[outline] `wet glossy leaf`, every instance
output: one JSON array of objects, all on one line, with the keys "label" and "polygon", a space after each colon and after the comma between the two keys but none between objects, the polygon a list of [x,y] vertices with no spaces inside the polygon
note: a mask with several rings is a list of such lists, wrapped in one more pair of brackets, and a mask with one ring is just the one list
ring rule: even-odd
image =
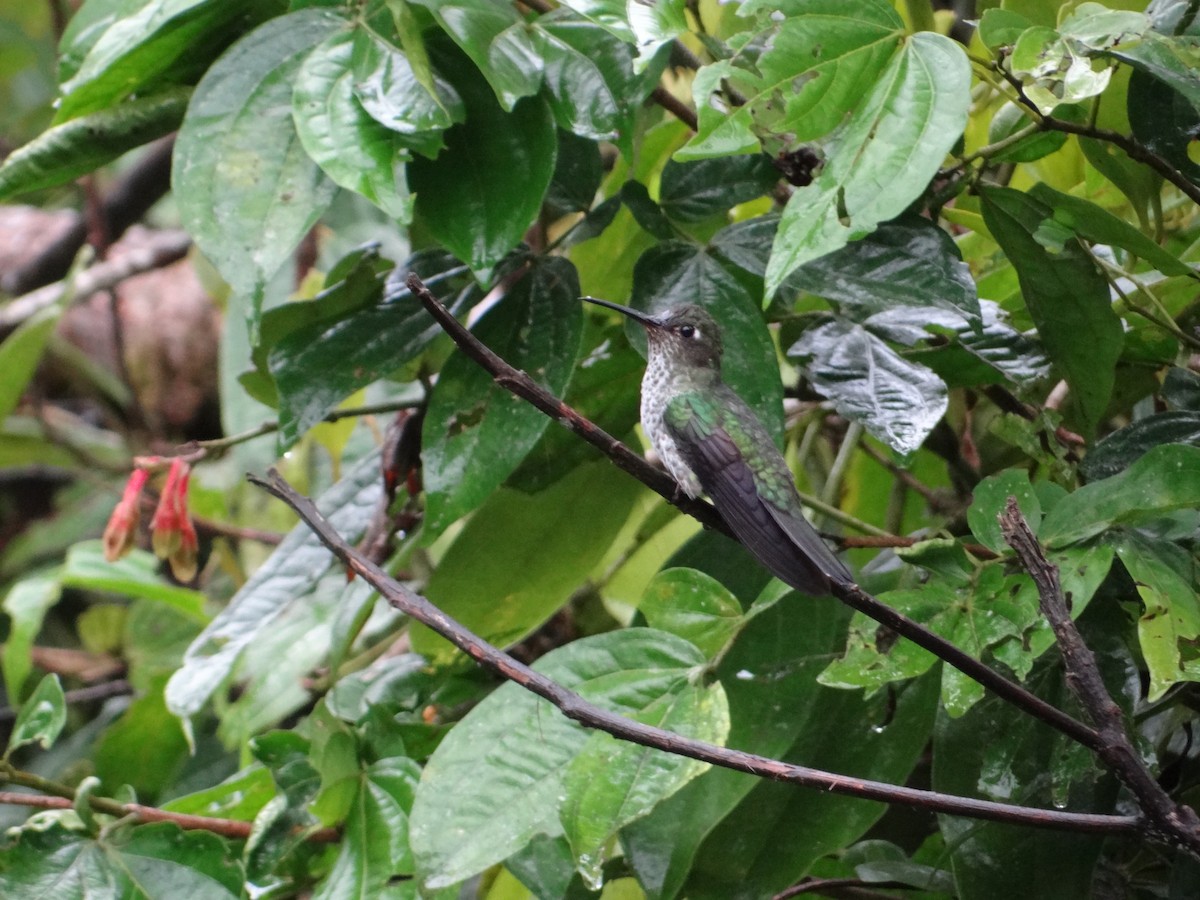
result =
[{"label": "wet glossy leaf", "polygon": [[44,676],[31,694],[21,705],[5,750],[6,761],[16,749],[26,745],[37,743],[44,749],[50,748],[58,737],[66,723],[67,710],[65,697],[57,674],[52,673]]},{"label": "wet glossy leaf", "polygon": [[533,39],[538,52],[543,57],[545,84],[552,98],[550,103],[559,127],[581,136],[598,140],[615,139],[624,126],[628,127],[629,109],[625,94],[633,77],[632,54],[627,46],[601,27],[551,13],[539,18]]},{"label": "wet glossy leaf", "polygon": [[[543,491],[530,495],[503,488],[478,510],[447,551],[430,580],[425,593],[439,608],[493,643],[506,646],[520,640],[548,619],[587,579],[626,520],[639,484],[604,460],[581,466]],[[439,661],[452,659],[456,651],[443,639],[423,627],[413,627],[412,645],[416,651]]]},{"label": "wet glossy leaf", "polygon": [[354,64],[356,44],[369,39],[361,32],[342,31],[326,39],[306,58],[295,77],[293,98],[293,116],[299,138],[307,153],[336,184],[365,196],[393,218],[406,221],[412,209],[404,178],[403,149],[394,132],[371,117],[356,98]]},{"label": "wet glossy leaf", "polygon": [[712,577],[693,569],[673,568],[659,572],[647,587],[638,608],[651,627],[672,633],[689,640],[711,658],[716,656],[744,624],[741,605],[733,595]]},{"label": "wet glossy leaf", "polygon": [[910,455],[916,451],[946,411],[948,400],[946,385],[929,369],[906,360],[861,326],[838,319],[809,330],[787,351],[789,357],[800,361],[808,378],[816,389],[829,398],[841,415],[864,425],[869,432],[901,455]]},{"label": "wet glossy leaf", "polygon": [[1200,446],[1166,445],[1151,449],[1119,474],[1084,486],[1064,498],[1046,516],[1038,537],[1049,546],[1062,546],[1084,540],[1119,524],[1137,524],[1173,511],[1200,505]]},{"label": "wet glossy leaf", "polygon": [[429,9],[438,23],[470,58],[491,86],[504,109],[511,111],[520,98],[535,94],[542,84],[541,60],[526,26],[513,6],[488,0],[454,0],[453,4],[423,0],[414,0],[417,4]]},{"label": "wet glossy leaf", "polygon": [[905,215],[880,227],[865,238],[798,268],[787,280],[787,289],[806,291],[851,308],[848,314],[858,317],[898,306],[924,308],[932,306],[948,310],[978,323],[981,315],[975,285],[956,245],[945,231],[921,217]]},{"label": "wet glossy leaf", "polygon": [[823,146],[826,162],[812,184],[795,192],[786,206],[774,243],[766,277],[767,295],[773,295],[796,268],[869,234],[881,222],[896,217],[923,192],[966,125],[969,100],[970,70],[962,49],[947,38],[924,31],[909,38],[840,129]]},{"label": "wet glossy leaf", "polygon": [[423,223],[445,248],[478,273],[488,273],[520,240],[536,216],[554,171],[556,143],[554,120],[547,103],[539,98],[528,98],[516,104],[509,113],[502,109],[485,85],[460,79],[453,84],[465,103],[467,120],[445,132],[446,149],[434,160],[418,158],[409,163],[410,186],[417,194],[416,209]]},{"label": "wet glossy leaf", "polygon": [[0,199],[7,199],[22,193],[59,185],[92,171],[133,149],[175,130],[182,120],[192,91],[187,88],[175,88],[155,93],[85,115],[49,129],[27,144],[8,154],[0,166]]},{"label": "wet glossy leaf", "polygon": [[1109,402],[1115,378],[1115,367],[1123,341],[1121,322],[1112,307],[1106,280],[1083,249],[1071,240],[1058,252],[1051,252],[1035,237],[1043,222],[1052,216],[1051,209],[1027,195],[1008,188],[990,188],[983,192],[983,213],[987,226],[1017,270],[1025,305],[1038,328],[1038,333],[1050,357],[1071,386],[1071,402],[1084,430],[1092,430]]},{"label": "wet glossy leaf", "polygon": [[[756,147],[762,134],[791,134],[793,141],[808,141],[825,135],[862,101],[864,93],[874,84],[897,51],[904,24],[889,4],[875,0],[857,5],[852,14],[843,4],[827,0],[806,4],[801,14],[787,17],[771,34],[766,50],[743,67],[738,57],[705,66],[698,73],[692,88],[699,119],[699,132],[676,157],[682,160],[749,152]],[[747,102],[732,109],[711,95],[721,90],[724,82],[742,95]]]},{"label": "wet glossy leaf", "polygon": [[[352,393],[412,361],[441,333],[441,329],[403,284],[408,272],[416,272],[453,312],[462,313],[483,296],[470,279],[465,267],[446,253],[431,251],[418,254],[392,274],[383,289],[373,277],[360,279],[362,289],[349,307],[321,317],[317,308],[310,312],[314,318],[287,332],[269,349],[268,366],[278,387],[280,408],[280,448],[288,447]],[[273,316],[301,303],[271,309],[264,319],[264,340]],[[377,295],[378,301],[361,307],[356,304]]]},{"label": "wet glossy leaf", "polygon": [[1167,411],[1142,418],[1108,435],[1090,450],[1081,465],[1080,471],[1090,482],[1110,477],[1122,471],[1148,451],[1163,444],[1188,444],[1200,447],[1200,411]]},{"label": "wet glossy leaf", "polygon": [[[426,890],[452,885],[510,856],[539,834],[561,835],[559,819],[568,767],[578,754],[606,735],[593,735],[567,719],[546,702],[514,684],[506,684],[474,708],[446,737],[425,768],[412,812],[410,836],[419,874]],[[648,629],[629,629],[578,640],[541,658],[533,667],[559,684],[612,711],[634,716],[664,698],[697,690],[691,684],[692,670],[704,662],[697,648],[681,638]]]},{"label": "wet glossy leaf", "polygon": [[104,830],[95,838],[54,825],[45,830],[28,829],[0,853],[0,890],[7,896],[52,896],[72,900],[95,897],[135,897],[162,900],[187,896],[234,900],[242,895],[244,871],[230,843],[205,830],[185,831],[171,823],[156,823],[131,828]]},{"label": "wet glossy leaf", "polygon": [[[478,364],[460,353],[446,363],[431,396],[424,428],[423,465],[427,493],[426,532],[436,534],[479,504],[515,470],[549,425],[548,418],[501,387]],[[475,331],[477,338],[512,365],[526,372],[557,397],[562,394],[570,378],[579,346],[582,318],[578,281],[573,264],[561,257],[546,257],[536,263],[480,322]]]},{"label": "wet glossy leaf", "polygon": [[[290,605],[308,603],[307,595],[330,566],[333,557],[310,529],[299,523],[190,646],[179,669],[173,675],[166,688],[166,701],[173,714],[185,718],[195,715],[228,676],[244,650],[267,628],[278,624],[279,617]],[[363,530],[382,493],[377,454],[370,454],[316,500],[318,507],[339,533],[352,541]]]},{"label": "wet glossy leaf", "polygon": [[667,217],[683,223],[699,222],[717,215],[726,215],[731,207],[757,198],[767,193],[780,178],[780,174],[768,157],[761,155],[737,156],[689,162],[668,162],[663,169],[659,192],[659,203]]},{"label": "wet glossy leaf", "polygon": [[[602,868],[610,852],[605,850],[619,830],[650,813],[657,805],[710,768],[709,764],[622,741],[605,734],[595,734],[566,770],[564,784],[566,799],[559,816],[585,882],[593,887],[603,885]],[[637,721],[708,743],[723,745],[729,730],[729,708],[721,684],[693,685],[658,699],[633,715]]]},{"label": "wet glossy leaf", "polygon": [[301,147],[292,116],[292,85],[307,54],[344,24],[342,19],[324,10],[307,9],[269,21],[234,45],[210,68],[194,92],[175,147],[172,182],[184,225],[246,306],[235,311],[256,323],[265,283],[277,271],[331,201],[335,187]]}]

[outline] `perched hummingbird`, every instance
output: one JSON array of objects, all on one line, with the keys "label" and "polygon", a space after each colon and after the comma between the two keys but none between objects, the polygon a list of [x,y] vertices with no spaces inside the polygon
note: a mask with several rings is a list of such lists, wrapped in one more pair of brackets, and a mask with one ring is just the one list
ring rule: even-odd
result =
[{"label": "perched hummingbird", "polygon": [[644,326],[648,340],[648,363],[641,387],[641,421],[645,431],[670,474],[690,498],[706,493],[736,536],[769,571],[797,590],[814,595],[829,594],[833,584],[853,585],[853,577],[804,518],[792,475],[769,433],[750,407],[721,378],[722,340],[718,324],[704,309],[687,303],[655,316],[605,300],[587,297],[586,301],[618,311]]}]

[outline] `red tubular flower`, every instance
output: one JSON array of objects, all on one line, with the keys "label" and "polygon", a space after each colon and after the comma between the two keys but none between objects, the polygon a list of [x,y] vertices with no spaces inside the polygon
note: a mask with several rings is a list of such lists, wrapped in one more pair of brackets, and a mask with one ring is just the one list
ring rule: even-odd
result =
[{"label": "red tubular flower", "polygon": [[152,545],[156,556],[167,560],[175,577],[181,581],[190,581],[195,577],[198,565],[198,541],[195,529],[187,510],[187,496],[190,473],[190,466],[182,458],[175,458],[171,462],[167,477],[152,522]]},{"label": "red tubular flower", "polygon": [[103,533],[103,544],[105,557],[108,562],[115,562],[125,555],[133,547],[138,523],[140,518],[139,511],[140,493],[148,478],[148,472],[143,469],[134,469],[131,473],[124,489],[122,498],[116,505]]}]

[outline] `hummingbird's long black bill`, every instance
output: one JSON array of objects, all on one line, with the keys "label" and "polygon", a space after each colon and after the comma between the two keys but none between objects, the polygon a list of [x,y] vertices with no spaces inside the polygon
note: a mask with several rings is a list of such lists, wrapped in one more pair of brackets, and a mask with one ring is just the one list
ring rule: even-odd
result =
[{"label": "hummingbird's long black bill", "polygon": [[580,299],[590,303],[615,310],[636,321],[647,326],[655,326],[660,324],[655,318],[643,312],[624,305],[601,299],[588,296],[585,296]]}]

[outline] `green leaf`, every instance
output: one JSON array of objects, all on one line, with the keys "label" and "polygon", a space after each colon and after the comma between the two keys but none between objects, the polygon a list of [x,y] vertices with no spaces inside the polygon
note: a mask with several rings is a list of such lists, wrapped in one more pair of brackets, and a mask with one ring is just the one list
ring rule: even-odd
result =
[{"label": "green leaf", "polygon": [[1163,398],[1166,403],[1178,409],[1193,412],[1200,412],[1200,376],[1184,368],[1173,366],[1168,371],[1163,380],[1162,391]]},{"label": "green leaf", "polygon": [[542,84],[541,62],[528,29],[513,6],[488,0],[453,0],[452,4],[431,0],[413,0],[416,4],[427,8],[439,24],[468,56],[491,86],[503,109],[510,112],[521,98],[535,94]]},{"label": "green leaf", "polygon": [[712,577],[694,569],[672,568],[658,573],[646,588],[638,607],[651,627],[672,633],[691,641],[709,658],[715,658],[744,625],[741,605],[733,595]]},{"label": "green leaf", "polygon": [[1080,472],[1089,481],[1108,478],[1121,472],[1151,449],[1167,444],[1188,444],[1200,447],[1200,412],[1187,410],[1156,413],[1136,421],[1108,435],[1090,450],[1080,466]]},{"label": "green leaf", "polygon": [[1037,534],[1042,518],[1041,504],[1030,482],[1028,472],[1018,469],[1010,469],[985,479],[973,490],[972,503],[967,512],[967,520],[973,534],[980,543],[999,554],[1005,554],[1010,551],[1001,533],[998,517],[1005,509],[1008,497],[1016,497],[1019,509],[1033,531]]},{"label": "green leaf", "polygon": [[159,805],[165,810],[185,814],[205,815],[242,821],[252,821],[276,793],[275,783],[266,767],[259,763],[254,763],[214,786],[175,798]]},{"label": "green leaf", "polygon": [[0,420],[6,420],[16,408],[42,357],[45,346],[55,328],[63,310],[58,302],[41,310],[23,322],[0,342],[0,370],[6,374],[0,382]]},{"label": "green leaf", "polygon": [[877,224],[899,215],[924,191],[966,125],[969,102],[970,67],[960,46],[940,35],[924,31],[909,38],[840,129],[823,147],[826,162],[812,184],[796,191],[787,203],[774,243],[766,277],[767,295],[773,295],[796,268],[871,232]]},{"label": "green leaf", "polygon": [[91,540],[76,544],[68,551],[61,578],[62,585],[108,592],[132,598],[143,598],[167,605],[179,611],[192,620],[205,624],[210,620],[205,611],[206,598],[203,593],[166,582],[158,572],[158,562],[151,553],[136,549],[112,564],[105,559],[102,540]]},{"label": "green leaf", "polygon": [[638,66],[645,66],[661,47],[689,30],[685,9],[686,0],[660,0],[653,4],[635,3],[627,4],[626,9],[629,24],[638,52]]},{"label": "green leaf", "polygon": [[[1005,162],[1032,162],[1043,158],[1059,150],[1066,144],[1067,134],[1063,132],[1038,130],[988,157],[990,163]],[[1028,108],[1013,101],[1007,101],[994,114],[988,128],[988,144],[995,144],[1012,137],[1031,123]],[[1061,118],[1067,110],[1078,107],[1063,106],[1058,112]]]},{"label": "green leaf", "polygon": [[21,703],[26,680],[32,670],[31,650],[48,610],[56,604],[61,594],[61,585],[57,570],[29,575],[13,584],[5,596],[2,608],[9,618],[8,636],[3,645],[2,668],[6,696],[9,704],[15,707]]},{"label": "green leaf", "polygon": [[[750,781],[752,789],[735,809],[712,828],[698,852],[683,893],[698,900],[721,900],[732,897],[770,897],[796,883],[825,854],[837,853],[862,836],[888,809],[881,804],[763,780]],[[904,784],[927,746],[936,708],[936,682],[925,678],[890,698],[881,695],[867,701],[861,693],[818,689],[817,703],[809,705],[806,724],[789,748],[774,756],[825,771],[854,772],[857,776]],[[758,680],[777,679],[780,671],[756,667],[747,670]],[[782,642],[794,640],[794,633],[779,635]]]},{"label": "green leaf", "polygon": [[1143,146],[1165,158],[1194,183],[1200,183],[1200,163],[1190,155],[1191,142],[1200,124],[1200,112],[1188,99],[1165,83],[1143,72],[1136,71],[1130,76],[1126,106],[1132,134]]},{"label": "green leaf", "polygon": [[282,266],[302,237],[307,234],[331,200],[336,187],[306,153],[298,138],[292,114],[293,82],[311,49],[344,25],[344,20],[324,10],[310,8],[271,20],[234,44],[213,64],[195,90],[176,143],[173,164],[172,183],[182,222],[246,307],[241,310],[256,325],[265,283]]},{"label": "green leaf", "polygon": [[731,207],[764,196],[780,178],[780,174],[768,157],[761,155],[725,157],[684,163],[669,161],[663,168],[659,192],[659,204],[668,217],[683,223],[701,222],[716,215],[727,215]]},{"label": "green leaf", "polygon": [[[188,648],[181,667],[172,676],[166,688],[167,707],[180,718],[193,717],[230,674],[243,651],[272,626],[289,607],[310,603],[308,595],[332,561],[332,556],[310,529],[299,523]],[[355,540],[367,524],[382,494],[378,454],[370,454],[318,498],[317,505],[334,529],[349,540]]]},{"label": "green leaf", "polygon": [[1196,270],[1159,245],[1136,228],[1090,201],[1059,192],[1043,183],[1039,183],[1030,188],[1029,195],[1053,211],[1053,222],[1069,229],[1080,237],[1093,242],[1121,248],[1150,263],[1166,275],[1184,275],[1200,278]]},{"label": "green leaf", "polygon": [[1138,620],[1138,639],[1150,676],[1149,699],[1157,700],[1177,682],[1200,680],[1200,664],[1195,651],[1196,641],[1200,634],[1200,606],[1193,577],[1189,578],[1192,561],[1172,545],[1153,544],[1138,534],[1121,534],[1114,543],[1119,559],[1135,583],[1145,608]]},{"label": "green leaf", "polygon": [[[639,489],[637,482],[604,461],[584,465],[540,493],[529,495],[503,488],[478,510],[442,558],[426,589],[427,596],[442,610],[494,644],[507,645],[522,639],[562,606],[591,573],[626,520]],[[412,648],[428,657],[444,662],[453,651],[445,640],[424,627],[412,628]]]},{"label": "green leaf", "polygon": [[1050,357],[1071,386],[1070,400],[1086,432],[1092,430],[1108,405],[1115,378],[1115,367],[1123,341],[1122,325],[1111,304],[1107,282],[1084,250],[1073,240],[1054,253],[1037,240],[1038,229],[1052,216],[1052,210],[1029,195],[1008,188],[988,188],[982,191],[984,221],[1017,271],[1026,306]]},{"label": "green leaf", "polygon": [[412,760],[401,758],[379,760],[363,771],[354,801],[344,825],[344,836],[330,873],[314,894],[318,900],[337,898],[378,898],[391,877],[413,874],[413,862],[408,840],[409,816],[421,770]]},{"label": "green leaf", "polygon": [[[724,379],[737,394],[753,408],[778,444],[782,441],[782,386],[775,360],[774,345],[760,309],[757,292],[750,281],[732,271],[705,249],[677,241],[659,243],[644,253],[636,263],[631,304],[635,307],[657,313],[683,303],[692,303],[705,308],[721,325],[724,350],[722,368]],[[641,326],[629,322],[626,329],[634,338],[635,346],[645,346]]]},{"label": "green leaf", "polygon": [[226,45],[237,34],[278,11],[266,3],[230,4],[215,0],[150,0],[125,4],[111,15],[90,21],[86,29],[64,37],[64,44],[73,37],[73,52],[79,52],[86,43],[86,54],[61,87],[63,96],[55,121],[59,123],[87,114],[114,108],[118,100],[188,78],[211,61],[212,49]]},{"label": "green leaf", "polygon": [[[144,802],[152,802],[175,783],[189,756],[189,746],[179,723],[166,708],[160,684],[158,689],[134,698],[117,721],[107,728],[92,749],[95,773],[110,790],[116,785],[129,784]],[[214,815],[206,810],[204,815]]]},{"label": "green leaf", "polygon": [[[564,798],[567,768],[594,737],[538,697],[511,683],[500,687],[466,715],[442,742],[424,770],[410,820],[410,839],[420,878],[427,891],[453,885],[507,858],[539,834],[560,835],[559,811]],[[533,666],[536,671],[609,711],[634,716],[666,696],[696,690],[691,683],[695,667],[704,664],[702,654],[689,642],[663,632],[634,628],[581,639],[545,655]]]},{"label": "green leaf", "polygon": [[1142,40],[1128,43],[1106,51],[1106,55],[1121,61],[1165,84],[1191,104],[1194,110],[1200,115],[1200,77],[1196,76],[1200,64],[1200,36],[1179,35],[1169,36],[1150,31],[1144,35]]},{"label": "green leaf", "polygon": [[4,756],[5,760],[9,759],[14,751],[23,746],[36,743],[44,749],[50,748],[56,740],[66,723],[66,702],[58,675],[53,673],[44,676],[27,700],[21,704]]},{"label": "green leaf", "polygon": [[[566,798],[559,815],[584,882],[594,889],[603,886],[602,870],[613,839],[622,828],[651,812],[657,805],[710,768],[710,764],[619,740],[607,734],[594,734],[568,767],[563,780]],[[709,743],[723,745],[729,730],[729,707],[721,684],[689,686],[653,701],[635,715],[636,721]]]},{"label": "green leaf", "polygon": [[[416,209],[423,224],[446,249],[467,263],[484,281],[493,266],[517,245],[538,212],[554,170],[556,146],[554,120],[548,105],[539,98],[526,98],[506,112],[483,85],[460,77],[454,85],[465,103],[467,121],[446,131],[446,149],[434,160],[415,158],[409,165],[410,185],[417,194]],[[460,61],[453,57],[442,69],[466,74]]]},{"label": "green leaf", "polygon": [[1047,515],[1039,532],[1039,539],[1048,546],[1059,547],[1087,539],[1117,525],[1133,525],[1161,516],[1178,509],[1200,506],[1200,448],[1182,445],[1167,445],[1153,448],[1119,474],[1084,486],[1061,500]]},{"label": "green leaf", "polygon": [[[320,307],[312,306],[314,318],[285,333],[268,351],[267,365],[278,388],[280,416],[279,447],[286,449],[351,394],[416,359],[442,331],[403,282],[408,272],[416,272],[455,314],[462,314],[481,299],[482,293],[471,283],[467,269],[442,251],[422,251],[393,272],[377,303],[359,307],[358,301],[380,293],[376,279],[348,278],[346,299],[359,298],[346,309],[334,309],[329,316],[320,316]],[[263,338],[266,343],[273,316],[309,304],[291,304],[268,311],[263,320]]]},{"label": "green leaf", "polygon": [[74,119],[46,130],[33,140],[6,156],[0,167],[0,201],[23,193],[59,185],[93,171],[130,150],[179,128],[191,93],[190,88],[170,88]]},{"label": "green leaf", "polygon": [[243,895],[244,874],[236,852],[224,839],[204,830],[184,831],[172,823],[153,823],[132,828],[106,829],[95,839],[66,829],[56,824],[45,830],[23,829],[16,841],[0,851],[0,892],[9,897],[51,896],[71,900],[97,897],[132,898],[155,900],[188,897],[235,900]]},{"label": "green leaf", "polygon": [[[543,414],[495,383],[491,375],[463,354],[456,354],[447,361],[433,390],[424,425],[423,462],[427,500],[425,529],[433,536],[479,505],[507,478],[536,443],[550,422]],[[573,264],[561,257],[545,257],[537,261],[475,328],[476,337],[510,364],[529,373],[551,393],[561,395],[570,379],[579,345],[582,317],[578,281]]]},{"label": "green leaf", "polygon": [[[896,54],[904,24],[891,6],[879,0],[857,4],[852,11],[835,0],[816,0],[804,4],[769,33],[763,52],[742,66],[738,57],[700,68],[692,87],[700,125],[697,134],[675,157],[681,160],[746,153],[753,149],[762,135],[790,135],[793,142],[811,141],[830,132],[857,106]],[[746,102],[730,110],[723,98],[714,101],[713,94],[724,91],[726,84],[746,98]]]},{"label": "green leaf", "polygon": [[428,59],[424,60],[424,70],[419,62],[372,32],[357,29],[354,33],[352,55],[354,95],[368,115],[400,137],[400,142],[431,158],[443,147],[442,132],[456,122],[464,121],[465,111],[461,98],[451,85],[428,69]]},{"label": "green leaf", "polygon": [[921,308],[935,307],[948,310],[974,322],[980,322],[981,312],[974,282],[953,239],[943,230],[924,218],[908,214],[883,225],[866,237],[799,268],[787,280],[786,289],[805,291],[853,308],[855,314],[865,315],[898,306]]},{"label": "green leaf", "polygon": [[354,56],[357,44],[371,39],[362,32],[342,31],[331,36],[317,46],[305,60],[295,76],[293,97],[293,117],[299,139],[305,151],[335,183],[364,196],[391,217],[405,223],[411,215],[411,202],[404,178],[403,149],[395,133],[371,117],[355,96]]},{"label": "green leaf", "polygon": [[808,330],[787,352],[788,357],[802,361],[806,375],[816,389],[829,398],[841,416],[862,423],[871,434],[903,456],[914,454],[947,410],[948,394],[945,383],[926,367],[906,360],[861,326],[836,319]]},{"label": "green leaf", "polygon": [[984,10],[979,22],[979,36],[986,47],[993,50],[1014,44],[1020,35],[1033,24],[1028,18],[1016,12],[1001,8],[992,8]]}]

